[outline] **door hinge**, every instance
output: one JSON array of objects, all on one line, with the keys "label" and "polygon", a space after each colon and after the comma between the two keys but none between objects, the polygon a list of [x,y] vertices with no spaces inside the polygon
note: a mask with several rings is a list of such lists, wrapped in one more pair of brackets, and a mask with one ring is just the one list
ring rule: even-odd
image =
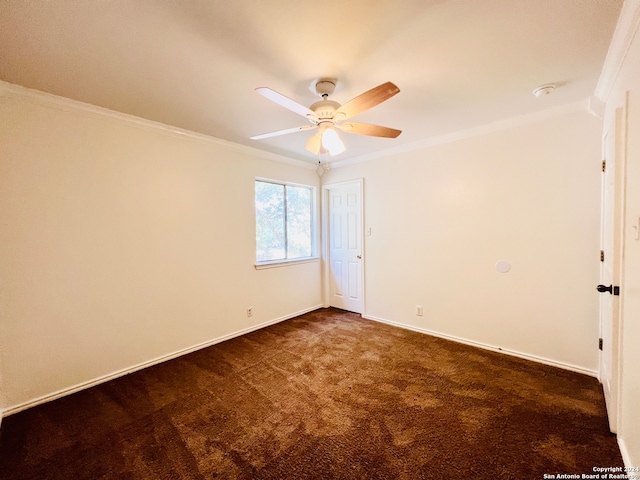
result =
[{"label": "door hinge", "polygon": [[606,160],[602,160],[602,172],[605,172],[606,170]]},{"label": "door hinge", "polygon": [[604,255],[604,250],[601,250],[600,253],[600,261],[603,262],[604,262],[605,254]]},{"label": "door hinge", "polygon": [[599,338],[598,345],[599,350],[603,351],[603,339],[601,338]]}]

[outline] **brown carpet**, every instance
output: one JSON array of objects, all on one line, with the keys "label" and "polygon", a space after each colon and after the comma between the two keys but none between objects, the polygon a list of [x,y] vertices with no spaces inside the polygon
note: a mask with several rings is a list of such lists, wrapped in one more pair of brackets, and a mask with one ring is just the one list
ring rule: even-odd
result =
[{"label": "brown carpet", "polygon": [[593,378],[362,319],[358,314],[324,308],[5,418],[0,437],[0,478],[7,479],[428,479],[543,479],[545,474],[590,474],[594,466],[622,466],[616,439],[608,430],[600,384]]}]

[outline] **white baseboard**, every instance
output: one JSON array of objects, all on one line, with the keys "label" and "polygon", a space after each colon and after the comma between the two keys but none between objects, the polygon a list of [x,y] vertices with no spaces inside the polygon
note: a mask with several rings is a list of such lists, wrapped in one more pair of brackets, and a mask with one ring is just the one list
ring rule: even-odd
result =
[{"label": "white baseboard", "polygon": [[304,314],[324,307],[321,304],[274,319],[210,340],[199,344],[176,351],[109,374],[56,391],[5,409],[0,412],[0,423],[3,416],[8,416],[36,406],[80,391],[137,371],[184,355],[231,339]]},{"label": "white baseboard", "polygon": [[422,328],[369,315],[363,313],[364,318],[429,335],[484,349],[513,356],[524,359],[552,366],[598,378],[598,372],[574,365],[545,358],[534,355],[511,350],[475,341]]},{"label": "white baseboard", "polygon": [[637,464],[633,465],[631,457],[629,451],[624,440],[619,436],[618,435],[617,440],[618,444],[624,464],[624,466],[629,467],[637,467],[638,465]]}]

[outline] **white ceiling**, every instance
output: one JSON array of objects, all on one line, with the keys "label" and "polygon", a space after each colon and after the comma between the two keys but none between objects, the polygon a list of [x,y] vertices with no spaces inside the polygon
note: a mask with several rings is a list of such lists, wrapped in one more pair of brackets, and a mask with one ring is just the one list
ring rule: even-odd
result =
[{"label": "white ceiling", "polygon": [[[249,140],[252,135],[308,124],[306,120],[253,92],[256,87],[267,86],[307,106],[319,99],[308,89],[315,78],[332,76],[340,81],[332,99],[342,103],[386,81],[393,81],[402,92],[353,120],[398,128],[404,131],[396,140],[341,133],[348,150],[334,159],[348,159],[583,99],[593,95],[623,0],[66,0],[5,0],[0,3],[0,79],[10,82],[302,160],[317,161],[303,146],[312,132],[300,132],[259,141]],[[539,99],[530,93],[537,85],[555,82],[559,87],[550,95]]]}]

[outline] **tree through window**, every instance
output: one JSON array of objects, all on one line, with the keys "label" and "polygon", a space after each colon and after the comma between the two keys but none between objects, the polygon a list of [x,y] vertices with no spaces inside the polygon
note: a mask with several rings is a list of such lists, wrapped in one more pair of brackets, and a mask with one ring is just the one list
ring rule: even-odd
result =
[{"label": "tree through window", "polygon": [[308,258],[313,255],[313,188],[309,187],[259,180],[255,180],[256,241],[256,262],[264,262]]}]

